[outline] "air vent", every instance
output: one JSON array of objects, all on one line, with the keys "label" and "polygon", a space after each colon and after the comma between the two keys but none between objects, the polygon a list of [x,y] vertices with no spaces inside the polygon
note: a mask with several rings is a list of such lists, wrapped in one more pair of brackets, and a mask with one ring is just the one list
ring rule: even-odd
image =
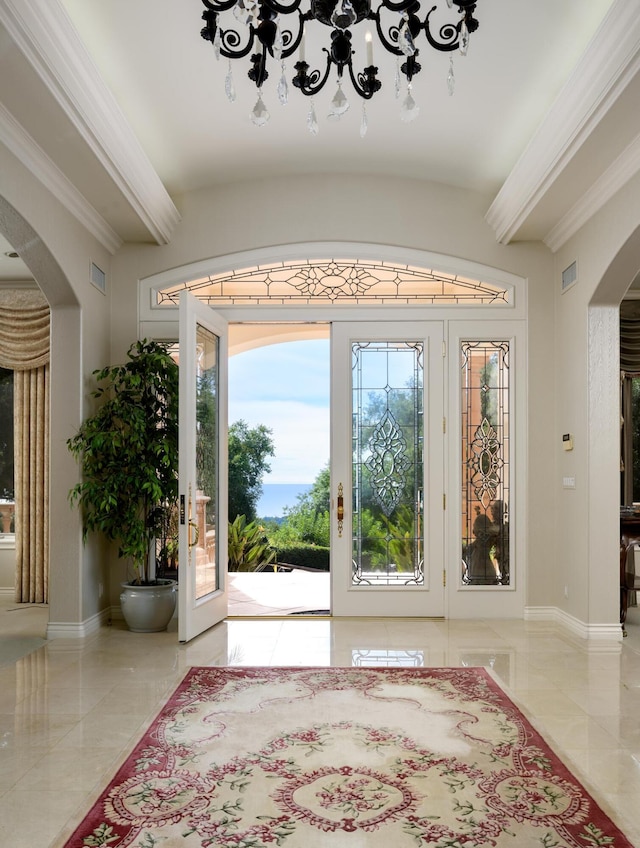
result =
[{"label": "air vent", "polygon": [[577,264],[574,260],[562,273],[562,287],[561,289],[563,293],[577,281]]},{"label": "air vent", "polygon": [[92,262],[91,265],[90,279],[92,284],[98,288],[103,294],[106,293],[106,274],[96,264]]}]

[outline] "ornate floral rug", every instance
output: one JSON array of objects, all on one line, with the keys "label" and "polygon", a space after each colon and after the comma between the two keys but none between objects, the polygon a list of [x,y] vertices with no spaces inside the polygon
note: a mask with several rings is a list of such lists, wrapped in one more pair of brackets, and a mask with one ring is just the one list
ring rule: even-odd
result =
[{"label": "ornate floral rug", "polygon": [[630,843],[583,788],[484,669],[320,668],[234,668],[193,668],[65,846],[71,848],[131,846],[135,848],[269,848],[274,845],[289,848],[401,848],[406,845],[439,848],[477,848],[486,846],[528,848],[633,848]]}]

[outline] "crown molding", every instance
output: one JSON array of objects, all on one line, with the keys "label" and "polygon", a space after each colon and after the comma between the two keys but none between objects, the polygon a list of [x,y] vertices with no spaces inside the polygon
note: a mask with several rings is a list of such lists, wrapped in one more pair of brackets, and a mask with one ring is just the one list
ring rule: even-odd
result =
[{"label": "crown molding", "polygon": [[622,153],[599,179],[595,181],[585,193],[542,240],[555,253],[630,180],[640,171],[640,135]]},{"label": "crown molding", "polygon": [[640,71],[640,19],[636,4],[621,0],[616,0],[568,81],[508,177],[485,216],[486,221],[494,229],[498,243],[509,243],[552,185],[559,177],[593,130],[600,122],[630,82]]},{"label": "crown molding", "polygon": [[112,94],[101,77],[65,10],[58,0],[0,0],[0,20],[49,91],[157,243],[167,243],[180,219],[179,213]]},{"label": "crown molding", "polygon": [[62,204],[112,255],[122,246],[123,241],[95,209],[73,185],[34,140],[5,108],[0,103],[0,140],[9,150]]}]

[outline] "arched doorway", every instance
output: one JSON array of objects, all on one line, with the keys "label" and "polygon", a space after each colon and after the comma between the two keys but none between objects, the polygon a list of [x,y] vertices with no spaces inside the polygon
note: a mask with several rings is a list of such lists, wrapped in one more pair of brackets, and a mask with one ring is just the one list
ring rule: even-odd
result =
[{"label": "arched doorway", "polygon": [[[68,435],[77,424],[73,417],[73,410],[80,411],[82,359],[81,346],[81,313],[77,298],[66,274],[50,250],[33,227],[7,199],[0,195],[0,233],[20,255],[49,304],[51,315],[50,355],[51,359],[50,442],[57,447],[65,442]],[[70,520],[66,498],[54,497],[49,501],[49,550],[50,562],[49,587],[49,633],[52,634],[52,622],[82,622],[81,541],[79,531],[75,541],[70,535]],[[52,492],[66,491],[72,484],[70,473],[71,463],[63,451],[55,449],[51,451],[49,467],[49,485]]]}]

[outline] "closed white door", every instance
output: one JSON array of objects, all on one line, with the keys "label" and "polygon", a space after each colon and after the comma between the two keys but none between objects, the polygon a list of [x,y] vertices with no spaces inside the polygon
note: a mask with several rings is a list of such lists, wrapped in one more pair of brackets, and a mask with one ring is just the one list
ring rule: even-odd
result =
[{"label": "closed white door", "polygon": [[439,617],[444,615],[444,406],[443,325],[439,322],[382,322],[333,322],[331,340],[331,455],[332,517],[331,540],[332,614],[342,616],[400,616]]}]

